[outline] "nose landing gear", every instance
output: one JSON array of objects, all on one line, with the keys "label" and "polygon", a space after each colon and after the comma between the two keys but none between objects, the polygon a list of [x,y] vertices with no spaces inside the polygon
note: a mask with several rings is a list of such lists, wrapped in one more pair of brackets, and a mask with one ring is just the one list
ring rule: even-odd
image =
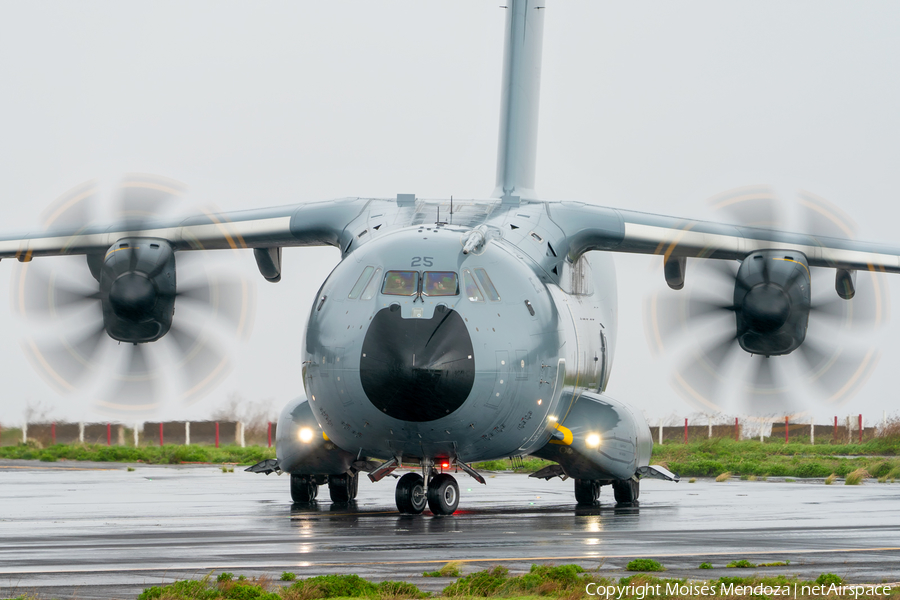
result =
[{"label": "nose landing gear", "polygon": [[423,471],[428,479],[428,486],[425,485],[425,477],[417,473],[408,473],[402,476],[398,481],[395,493],[396,504],[399,511],[405,514],[420,514],[427,504],[434,515],[449,515],[454,513],[459,503],[459,487],[454,477],[446,473],[432,475],[432,466],[426,464]]}]

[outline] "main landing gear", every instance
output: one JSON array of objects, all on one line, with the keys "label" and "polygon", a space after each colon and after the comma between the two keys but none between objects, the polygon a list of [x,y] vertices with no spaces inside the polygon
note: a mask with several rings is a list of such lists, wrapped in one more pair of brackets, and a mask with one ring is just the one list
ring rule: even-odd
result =
[{"label": "main landing gear", "polygon": [[[574,491],[576,500],[578,505],[587,506],[594,505],[598,500],[600,491],[601,483],[609,483],[599,480],[575,479]],[[617,504],[634,504],[638,499],[640,491],[640,482],[636,479],[633,478],[625,480],[616,480],[611,483]]]},{"label": "main landing gear", "polygon": [[638,500],[640,491],[640,484],[637,479],[631,478],[631,479],[615,481],[612,484],[615,499],[618,504],[633,504]]},{"label": "main landing gear", "polygon": [[431,475],[432,467],[427,467],[423,470],[430,476],[430,480],[426,488],[424,477],[417,473],[408,473],[402,476],[398,481],[395,493],[396,504],[399,511],[405,514],[420,514],[427,504],[434,515],[449,515],[454,513],[459,503],[459,487],[454,477],[446,473]]},{"label": "main landing gear", "polygon": [[314,501],[318,493],[318,484],[314,475],[309,475],[291,474],[290,481],[291,499],[296,503],[309,503]]},{"label": "main landing gear", "polygon": [[359,479],[357,474],[352,475],[346,473],[338,475],[309,475],[291,474],[291,496],[294,503],[309,503],[314,502],[318,494],[319,486],[327,482],[329,493],[333,503],[346,503],[355,499],[357,495]]},{"label": "main landing gear", "polygon": [[587,506],[595,504],[599,497],[601,484],[600,480],[578,479],[574,480],[575,497],[578,505]]}]

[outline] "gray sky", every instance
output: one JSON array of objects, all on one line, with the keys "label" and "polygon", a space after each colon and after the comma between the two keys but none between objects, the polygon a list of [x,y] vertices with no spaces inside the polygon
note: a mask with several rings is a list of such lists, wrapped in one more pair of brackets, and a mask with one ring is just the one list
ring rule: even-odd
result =
[{"label": "gray sky", "polygon": [[[391,196],[404,191],[424,197],[484,197],[493,190],[504,14],[498,2],[156,2],[4,3],[0,9],[0,186],[4,230],[35,227],[42,209],[71,186],[96,177],[109,184],[128,171],[158,173],[187,183],[193,201],[227,210],[350,196]],[[803,188],[829,199],[856,218],[862,239],[899,243],[895,230],[900,152],[900,38],[896,34],[900,6],[890,3],[792,2],[597,3],[547,2],[537,186],[543,198],[576,200],[652,212],[711,218],[705,199],[740,185],[772,184],[788,199]],[[235,372],[203,401],[188,408],[169,403],[156,417],[202,418],[234,392],[251,401],[271,399],[276,407],[300,393],[300,341],[312,297],[339,256],[334,249],[286,250],[284,281],[274,286],[258,277],[249,251],[234,262],[256,282],[258,310],[252,337],[237,348]],[[620,306],[619,350],[609,392],[655,416],[692,412],[667,385],[671,363],[651,356],[646,344],[640,306],[645,295],[663,286],[658,258],[618,257]],[[58,397],[32,369],[19,348],[27,327],[10,309],[0,311],[2,373],[5,390],[0,408],[0,423],[19,423],[28,402],[43,404],[55,418],[99,418],[87,397]],[[894,322],[880,332],[881,365],[859,395],[837,413],[862,412],[873,419],[898,408],[893,381],[900,348],[894,341],[900,324]],[[0,283],[8,294],[13,261],[0,263]],[[896,299],[900,277],[888,282]]]}]

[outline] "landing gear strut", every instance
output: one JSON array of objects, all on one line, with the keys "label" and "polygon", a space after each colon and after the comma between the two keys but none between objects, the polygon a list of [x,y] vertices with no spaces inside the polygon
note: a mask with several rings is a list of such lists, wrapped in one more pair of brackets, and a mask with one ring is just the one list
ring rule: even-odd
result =
[{"label": "landing gear strut", "polygon": [[578,505],[591,505],[595,504],[599,497],[600,489],[600,480],[576,479],[574,481],[575,497]]},{"label": "landing gear strut", "polygon": [[329,492],[332,502],[337,503],[346,503],[355,499],[357,495],[359,479],[356,474],[351,475],[345,473],[340,475],[328,475],[328,482]]},{"label": "landing gear strut", "polygon": [[315,480],[314,476],[308,475],[291,474],[291,482],[290,487],[292,500],[296,503],[309,503],[315,500],[318,492],[318,486]]},{"label": "landing gear strut", "polygon": [[620,504],[630,504],[638,501],[640,490],[640,485],[638,480],[632,478],[627,480],[614,481],[612,485],[616,502]]}]

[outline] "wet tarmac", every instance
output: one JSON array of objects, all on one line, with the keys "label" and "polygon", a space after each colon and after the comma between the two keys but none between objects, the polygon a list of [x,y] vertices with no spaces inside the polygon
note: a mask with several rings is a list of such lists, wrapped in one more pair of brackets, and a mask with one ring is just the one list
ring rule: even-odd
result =
[{"label": "wet tarmac", "polygon": [[[624,565],[635,557],[654,557],[668,568],[667,576],[703,578],[751,574],[754,570],[724,568],[729,561],[744,558],[754,563],[790,561],[790,565],[756,570],[814,578],[824,572],[834,572],[856,582],[900,582],[900,484],[825,485],[820,481],[745,481],[678,483],[644,480],[639,507],[615,507],[609,487],[603,489],[598,507],[576,509],[571,481],[541,481],[514,474],[488,475],[485,487],[463,474],[457,475],[462,494],[459,512],[450,517],[400,516],[394,506],[394,480],[361,481],[358,501],[351,506],[331,504],[325,485],[315,506],[291,506],[286,477],[224,472],[218,466],[135,466],[133,472],[120,465],[0,461],[0,598],[30,593],[49,598],[133,598],[145,587],[224,570],[249,576],[267,574],[276,580],[284,570],[302,577],[328,573],[355,573],[373,580],[404,579],[431,590],[439,590],[453,580],[420,577],[423,571],[435,570],[450,560],[464,560],[463,573],[501,564],[514,572],[527,570],[532,563],[577,563],[613,577],[625,576]],[[711,562],[714,570],[698,570],[700,562]]]}]

